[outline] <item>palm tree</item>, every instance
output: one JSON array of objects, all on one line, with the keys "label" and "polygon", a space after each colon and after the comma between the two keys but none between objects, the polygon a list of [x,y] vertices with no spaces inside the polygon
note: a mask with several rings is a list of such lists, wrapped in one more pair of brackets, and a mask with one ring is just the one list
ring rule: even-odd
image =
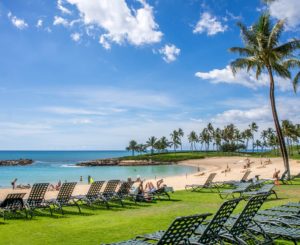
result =
[{"label": "palm tree", "polygon": [[254,137],[254,133],[257,132],[258,128],[257,124],[254,122],[252,122],[249,126],[251,132],[252,138],[252,152],[254,152],[254,142],[255,144]]},{"label": "palm tree", "polygon": [[196,132],[194,131],[192,131],[188,136],[188,140],[191,145],[191,149],[192,151],[196,150],[196,145],[194,144],[198,142],[198,137]]},{"label": "palm tree", "polygon": [[132,156],[134,156],[134,152],[138,150],[138,145],[136,141],[135,140],[131,140],[129,143],[129,144],[126,148],[127,151],[131,151],[132,152]]},{"label": "palm tree", "polygon": [[[294,39],[283,44],[280,44],[280,36],[284,29],[285,20],[279,20],[273,27],[272,25],[269,14],[263,14],[255,24],[248,28],[240,22],[238,25],[241,29],[241,33],[245,46],[246,47],[234,47],[229,50],[232,52],[238,53],[241,57],[230,63],[233,74],[236,74],[237,70],[247,68],[247,71],[255,70],[257,79],[265,70],[268,73],[270,82],[270,89],[269,93],[272,112],[281,152],[283,158],[286,171],[284,173],[290,180],[290,172],[289,161],[285,143],[279,121],[276,107],[275,94],[274,73],[283,78],[291,79],[291,68],[300,67],[300,60],[295,58],[294,54],[300,47],[300,40]],[[293,82],[295,93],[296,91],[297,85],[300,78],[300,72],[297,72]]]},{"label": "palm tree", "polygon": [[215,131],[213,126],[212,123],[208,123],[207,128],[208,131],[210,135],[210,140],[212,141],[213,145],[213,149],[214,151],[214,147],[215,143],[213,142],[214,138]]},{"label": "palm tree", "polygon": [[149,138],[146,143],[147,145],[147,147],[151,147],[151,155],[153,155],[155,146],[157,139],[157,138],[153,136]]},{"label": "palm tree", "polygon": [[182,129],[180,128],[179,127],[178,131],[177,131],[180,143],[181,150],[182,152],[182,138],[184,135],[184,133]]},{"label": "palm tree", "polygon": [[180,144],[180,138],[178,132],[179,131],[173,130],[174,131],[170,134],[171,138],[171,142],[173,146],[175,152],[176,154],[176,150]]}]

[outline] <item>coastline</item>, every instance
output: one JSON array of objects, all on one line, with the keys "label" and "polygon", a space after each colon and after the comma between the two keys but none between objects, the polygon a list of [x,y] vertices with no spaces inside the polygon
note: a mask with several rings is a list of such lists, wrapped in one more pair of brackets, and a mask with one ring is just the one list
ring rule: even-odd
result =
[{"label": "coastline", "polygon": [[[200,167],[201,171],[190,174],[177,175],[164,178],[164,183],[174,188],[174,190],[183,190],[186,184],[203,184],[209,174],[215,172],[217,175],[214,181],[240,180],[243,175],[245,170],[243,167],[246,162],[244,157],[209,157],[204,159],[188,160],[177,163],[181,165],[192,166],[197,168]],[[255,177],[255,175],[259,175],[259,178],[272,178],[275,169],[281,171],[282,174],[284,168],[282,158],[271,158],[271,164],[263,164],[270,158],[248,158],[252,163],[249,169],[251,171],[249,178]],[[30,190],[21,189],[13,190],[10,188],[0,189],[0,200],[3,200],[8,193],[28,193]],[[81,195],[86,193],[89,187],[88,184],[79,183],[76,187],[73,195]],[[300,173],[300,161],[291,159],[290,162],[292,175],[296,175]],[[46,195],[46,199],[54,198],[57,194],[57,191],[48,191]],[[223,172],[227,168],[227,164],[230,169],[230,172]],[[144,182],[152,181],[153,182],[157,180],[153,179],[148,179]],[[156,178],[159,179],[160,175]],[[141,176],[142,180],[143,176]]]}]

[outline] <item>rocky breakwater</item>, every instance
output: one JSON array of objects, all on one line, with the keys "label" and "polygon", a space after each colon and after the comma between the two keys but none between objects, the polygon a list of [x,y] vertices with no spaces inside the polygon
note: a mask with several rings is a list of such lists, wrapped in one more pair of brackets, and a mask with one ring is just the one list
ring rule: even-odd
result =
[{"label": "rocky breakwater", "polygon": [[31,159],[20,159],[18,160],[0,160],[0,166],[20,166],[31,165],[34,161]]},{"label": "rocky breakwater", "polygon": [[83,162],[78,163],[75,165],[80,166],[91,166],[89,167],[98,166],[140,166],[159,165],[170,165],[175,163],[165,162],[158,162],[143,160],[124,160],[118,159],[114,158],[116,159],[101,159]]}]

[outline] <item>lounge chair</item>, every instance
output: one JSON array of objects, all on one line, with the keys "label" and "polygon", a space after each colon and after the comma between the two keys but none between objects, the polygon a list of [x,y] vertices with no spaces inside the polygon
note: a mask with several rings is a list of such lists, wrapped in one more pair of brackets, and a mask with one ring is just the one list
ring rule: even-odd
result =
[{"label": "lounge chair", "polygon": [[260,194],[266,194],[270,195],[274,194],[277,200],[278,198],[277,194],[273,188],[274,188],[274,184],[266,184],[262,186],[258,189],[254,191],[250,191],[242,192],[242,195],[244,198],[254,196]]},{"label": "lounge chair", "polygon": [[23,198],[26,194],[27,193],[10,193],[12,194],[7,194],[7,195],[3,202],[0,203],[0,210],[3,216],[4,221],[6,218],[6,213],[14,212],[23,210],[24,209],[24,205]]},{"label": "lounge chair", "polygon": [[51,216],[52,214],[52,210],[48,202],[45,201],[45,195],[49,185],[49,183],[37,183],[33,185],[27,200],[25,201],[25,205],[26,217],[28,217],[27,212],[28,211],[32,219],[34,212],[34,210],[39,209],[44,209],[48,208],[50,212]]},{"label": "lounge chair", "polygon": [[219,232],[223,229],[226,222],[241,200],[241,198],[236,198],[238,199],[234,199],[224,202],[211,220],[207,225],[199,225],[195,232],[195,235],[190,238],[189,241],[190,244],[216,244],[220,241]]},{"label": "lounge chair", "polygon": [[255,223],[254,217],[263,204],[267,198],[269,194],[260,194],[250,198],[246,205],[242,211],[237,217],[228,219],[225,225],[225,229],[220,233],[220,238],[231,244],[273,244],[273,239],[266,234],[261,234],[264,236],[259,237],[248,229],[250,227]]},{"label": "lounge chair", "polygon": [[115,201],[120,202],[120,203],[123,208],[124,204],[122,198],[122,197],[117,194],[117,189],[120,184],[120,180],[109,180],[106,185],[103,192],[99,194],[99,200],[105,203],[107,208],[109,208],[109,202]]},{"label": "lounge chair", "polygon": [[63,183],[56,198],[54,199],[49,200],[48,203],[49,205],[53,205],[55,210],[60,210],[63,215],[64,215],[63,205],[64,206],[76,206],[78,209],[80,214],[81,212],[81,210],[79,205],[75,198],[72,197],[72,194],[74,190],[77,183],[75,182],[70,182],[68,183]]},{"label": "lounge chair", "polygon": [[222,185],[220,186],[231,185],[238,185],[236,184],[247,182],[247,180],[251,172],[250,170],[247,170],[242,177],[240,181],[236,181],[232,180],[233,181],[226,181],[218,183]]},{"label": "lounge chair", "polygon": [[175,219],[170,226],[166,231],[159,231],[155,233],[137,237],[136,239],[126,241],[117,243],[111,243],[111,245],[151,245],[155,244],[159,245],[174,244],[186,244],[187,239],[192,235],[195,230],[210,214],[202,214],[198,215],[180,217]]},{"label": "lounge chair", "polygon": [[130,190],[134,182],[130,181],[126,181],[122,182],[119,188],[119,189],[116,194],[122,199],[124,199],[128,197],[129,197]]},{"label": "lounge chair", "polygon": [[213,180],[217,174],[215,173],[211,173],[208,177],[203,185],[195,184],[190,185],[186,185],[185,188],[186,190],[191,189],[193,191],[199,191],[203,189],[211,189],[217,186],[213,183]]},{"label": "lounge chair", "polygon": [[90,206],[94,203],[96,203],[99,199],[100,192],[103,185],[104,185],[105,181],[94,181],[90,186],[88,191],[86,195],[79,195],[74,197],[74,199],[78,199],[78,202],[83,202]]},{"label": "lounge chair", "polygon": [[231,198],[235,198],[235,194],[237,194],[241,197],[243,192],[249,191],[248,190],[252,185],[252,183],[251,183],[245,182],[247,183],[241,183],[237,184],[235,188],[233,189],[219,191],[219,195],[222,199],[227,198],[230,196]]}]

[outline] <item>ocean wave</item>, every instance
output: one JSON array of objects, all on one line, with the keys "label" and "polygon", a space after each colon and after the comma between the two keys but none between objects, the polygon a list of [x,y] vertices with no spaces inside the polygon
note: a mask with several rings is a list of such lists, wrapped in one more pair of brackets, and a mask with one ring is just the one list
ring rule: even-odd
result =
[{"label": "ocean wave", "polygon": [[78,166],[74,164],[64,164],[59,167],[68,168],[79,168],[82,166]]}]

